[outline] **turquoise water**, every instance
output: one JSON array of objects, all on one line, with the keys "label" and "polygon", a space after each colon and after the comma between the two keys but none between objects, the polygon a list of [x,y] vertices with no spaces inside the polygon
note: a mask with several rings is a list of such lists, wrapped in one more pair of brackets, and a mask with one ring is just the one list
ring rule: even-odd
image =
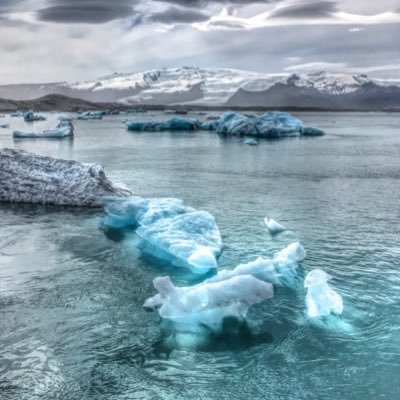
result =
[{"label": "turquoise water", "polygon": [[[186,204],[213,213],[220,228],[225,248],[219,262],[220,268],[230,268],[261,256],[270,256],[291,242],[299,240],[307,250],[307,257],[299,269],[299,282],[295,289],[277,289],[274,298],[252,307],[248,315],[249,334],[254,339],[212,344],[201,351],[174,347],[163,349],[158,316],[141,310],[144,300],[155,293],[151,280],[160,275],[170,275],[176,284],[190,284],[192,277],[141,255],[134,245],[133,234],[108,238],[98,226],[103,211],[23,205],[0,204],[0,399],[290,399],[400,399],[400,184],[400,115],[379,113],[297,113],[300,119],[327,132],[325,137],[262,142],[257,146],[246,146],[237,138],[223,138],[209,132],[153,133],[128,133],[122,124],[123,116],[106,117],[103,121],[75,121],[76,135],[74,141],[12,141],[11,130],[27,127],[20,119],[2,118],[2,123],[11,122],[11,129],[0,129],[0,146],[20,148],[47,155],[103,164],[112,179],[122,181],[139,196],[184,198]],[[304,273],[319,267],[332,275],[331,286],[344,297],[343,317],[316,324],[306,318],[302,282]],[[273,238],[264,231],[264,216],[272,217],[290,229]],[[32,125],[38,129],[54,125],[54,115],[48,115],[50,120]]]}]

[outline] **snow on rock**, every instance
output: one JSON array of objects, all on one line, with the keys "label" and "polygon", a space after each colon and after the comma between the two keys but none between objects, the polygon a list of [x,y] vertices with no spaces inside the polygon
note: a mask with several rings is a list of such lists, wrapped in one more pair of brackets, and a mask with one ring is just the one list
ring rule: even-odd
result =
[{"label": "snow on rock", "polygon": [[18,139],[29,138],[52,138],[54,139],[69,138],[73,137],[74,130],[74,126],[71,122],[66,120],[62,120],[56,127],[51,129],[38,132],[33,132],[13,131],[13,137]]},{"label": "snow on rock", "polygon": [[106,204],[105,209],[107,214],[103,220],[103,226],[115,229],[120,229],[130,226],[138,227],[136,232],[140,239],[138,246],[141,250],[158,258],[166,261],[175,266],[186,268],[195,273],[202,274],[217,268],[217,258],[222,250],[222,241],[218,227],[213,216],[204,211],[198,211],[183,204],[182,200],[169,198],[163,199],[145,199],[138,197],[132,197],[125,200],[112,200]]},{"label": "snow on rock", "polygon": [[329,287],[327,281],[331,279],[331,276],[320,269],[315,269],[307,274],[304,281],[304,287],[307,288],[306,300],[306,304],[308,316],[313,318],[316,317],[327,316],[331,314],[331,313],[339,315],[343,312],[343,302],[341,296]]},{"label": "snow on rock", "polygon": [[270,219],[266,218],[265,217],[264,221],[268,230],[272,235],[282,232],[286,230],[287,229],[273,219],[271,217]]},{"label": "snow on rock", "polygon": [[132,194],[129,190],[114,184],[106,178],[103,167],[97,164],[80,163],[76,161],[59,159],[38,155],[20,150],[4,148],[0,152],[0,201],[76,206],[99,206],[104,196],[127,196]]}]

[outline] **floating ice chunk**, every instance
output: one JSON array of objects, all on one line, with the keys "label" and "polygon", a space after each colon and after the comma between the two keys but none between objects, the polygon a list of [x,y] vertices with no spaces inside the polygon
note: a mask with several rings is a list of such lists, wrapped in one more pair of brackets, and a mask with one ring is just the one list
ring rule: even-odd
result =
[{"label": "floating ice chunk", "polygon": [[188,118],[176,117],[168,120],[150,121],[142,120],[144,121],[127,121],[126,123],[128,130],[135,131],[192,131],[201,129],[202,124],[199,120],[192,118]]},{"label": "floating ice chunk", "polygon": [[243,143],[245,144],[255,146],[253,145],[258,145],[258,141],[254,139],[249,138],[249,139],[244,140]]},{"label": "floating ice chunk", "polygon": [[278,139],[282,137],[291,136],[311,135],[315,136],[324,134],[321,130],[306,126],[299,120],[288,113],[282,112],[268,112],[262,115],[245,115],[232,112],[226,112],[219,118],[217,129],[218,133],[227,135],[250,136],[260,137],[272,139]]},{"label": "floating ice chunk", "polygon": [[9,115],[12,117],[22,117],[24,116],[24,112],[22,111],[16,111],[12,113]]},{"label": "floating ice chunk", "polygon": [[169,277],[157,278],[153,281],[155,287],[160,293],[144,302],[144,307],[148,309],[157,309],[161,317],[171,321],[177,331],[190,332],[196,332],[207,329],[217,333],[221,330],[224,317],[235,317],[239,319],[244,319],[250,306],[273,297],[273,286],[250,275],[243,275],[216,282],[207,281],[198,285],[187,287],[175,287]]},{"label": "floating ice chunk", "polygon": [[276,234],[282,232],[286,230],[287,229],[273,219],[271,218],[272,219],[265,218],[264,221],[267,227],[268,231],[272,234]]},{"label": "floating ice chunk", "polygon": [[40,115],[35,115],[33,111],[32,110],[23,114],[24,120],[25,121],[27,122],[42,121],[46,120],[46,118]]},{"label": "floating ice chunk", "polygon": [[72,121],[72,118],[64,114],[62,114],[58,116],[57,119],[57,120],[62,121]]},{"label": "floating ice chunk", "polygon": [[0,128],[9,128],[9,124],[2,124],[1,123]]},{"label": "floating ice chunk", "polygon": [[222,242],[219,230],[214,219],[209,213],[202,211],[193,211],[171,217],[159,219],[154,223],[140,226],[136,232],[141,239],[141,241],[138,246],[141,250],[159,258],[165,260],[178,267],[182,267],[189,268],[192,272],[201,274],[217,268],[217,263],[216,258],[220,253],[222,249]]},{"label": "floating ice chunk", "polygon": [[106,202],[105,209],[107,214],[103,220],[103,225],[111,228],[118,229],[131,226],[149,225],[162,218],[168,218],[185,213],[195,211],[193,208],[185,206],[182,200],[173,198],[159,198],[147,199],[135,196],[124,199],[112,199]]},{"label": "floating ice chunk", "polygon": [[18,139],[29,138],[60,138],[73,137],[74,128],[71,122],[67,121],[61,121],[56,127],[51,129],[40,132],[31,132],[13,131],[13,137]]},{"label": "floating ice chunk", "polygon": [[78,113],[76,118],[82,120],[101,119],[102,119],[103,115],[105,115],[103,111],[88,111],[84,112]]},{"label": "floating ice chunk", "polygon": [[138,246],[141,250],[156,257],[167,261],[173,265],[187,268],[196,273],[205,273],[212,269],[218,268],[216,259],[222,250],[222,242],[219,230],[214,218],[209,213],[196,210],[183,204],[182,200],[169,198],[161,199],[145,199],[138,197],[132,197],[125,200],[113,200],[106,205],[105,210],[107,214],[103,221],[103,225],[115,229],[119,229],[131,226],[139,227],[136,232],[141,239]]},{"label": "floating ice chunk", "polygon": [[307,288],[306,301],[307,312],[310,317],[315,318],[313,317],[327,316],[332,313],[340,315],[343,310],[343,302],[341,296],[330,288],[327,281],[332,278],[331,276],[320,269],[314,269],[305,276],[304,287]]},{"label": "floating ice chunk", "polygon": [[267,259],[260,257],[246,264],[240,264],[232,270],[225,270],[219,271],[217,275],[207,280],[214,282],[230,278],[234,276],[247,275],[251,275],[262,280],[278,286],[293,286],[296,280],[298,263],[302,261],[306,256],[306,252],[303,246],[299,243],[295,242],[275,254],[271,259]]}]

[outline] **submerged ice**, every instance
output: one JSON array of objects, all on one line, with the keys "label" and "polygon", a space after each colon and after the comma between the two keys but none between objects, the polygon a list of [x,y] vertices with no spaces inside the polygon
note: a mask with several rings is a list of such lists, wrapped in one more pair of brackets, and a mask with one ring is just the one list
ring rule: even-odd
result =
[{"label": "submerged ice", "polygon": [[218,227],[213,216],[207,212],[196,210],[183,204],[182,200],[169,198],[163,199],[145,199],[138,197],[132,197],[126,200],[111,201],[106,205],[105,210],[107,214],[103,221],[104,226],[115,229],[119,229],[131,226],[137,227],[136,232],[140,239],[138,248],[151,255],[168,262],[175,266],[189,269],[195,273],[201,274],[217,268],[217,258],[222,250],[222,241]]},{"label": "submerged ice", "polygon": [[343,302],[341,296],[329,287],[327,281],[331,279],[331,276],[320,269],[314,269],[305,276],[304,287],[307,288],[306,300],[306,304],[308,316],[313,318],[316,317],[327,316],[331,314],[331,313],[339,315],[343,312]]},{"label": "submerged ice", "polygon": [[154,285],[159,293],[145,301],[144,308],[151,310],[157,310],[162,318],[170,320],[176,330],[190,331],[197,332],[205,328],[217,333],[222,327],[223,321],[226,317],[233,317],[239,319],[245,318],[247,311],[251,305],[258,303],[273,296],[273,285],[282,286],[293,286],[297,275],[296,270],[299,262],[303,260],[306,254],[304,248],[298,243],[293,243],[274,255],[272,259],[259,258],[246,264],[240,264],[235,269],[219,271],[215,276],[193,286],[177,288],[172,284],[169,277],[159,278],[154,279]]}]

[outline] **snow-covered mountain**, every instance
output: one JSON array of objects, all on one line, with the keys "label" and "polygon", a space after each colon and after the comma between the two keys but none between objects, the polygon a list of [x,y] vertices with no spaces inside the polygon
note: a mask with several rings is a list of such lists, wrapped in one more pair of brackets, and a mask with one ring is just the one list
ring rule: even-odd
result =
[{"label": "snow-covered mountain", "polygon": [[[230,105],[235,106],[266,106],[342,108],[340,104],[346,104],[346,108],[364,108],[367,103],[373,108],[385,108],[387,101],[382,104],[382,96],[391,95],[389,107],[400,106],[400,81],[372,79],[365,75],[333,74],[322,72],[302,74],[279,74],[273,75],[232,69],[185,67],[179,67],[147,71],[142,73],[122,74],[116,73],[90,81],[71,83],[66,82],[30,85],[14,85],[0,86],[0,97],[16,100],[30,99],[50,94],[60,94],[96,102],[120,102],[124,104],[159,104],[163,105],[180,104],[198,104],[210,106]],[[359,107],[357,101],[364,102]],[[373,101],[376,96],[377,102]]]}]

